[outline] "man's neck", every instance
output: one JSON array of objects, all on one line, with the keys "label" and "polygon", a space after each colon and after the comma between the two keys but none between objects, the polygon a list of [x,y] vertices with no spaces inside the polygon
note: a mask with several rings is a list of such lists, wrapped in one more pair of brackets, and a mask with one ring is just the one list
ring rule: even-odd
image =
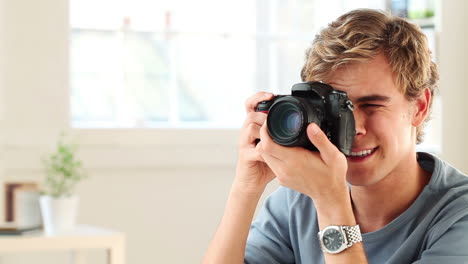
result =
[{"label": "man's neck", "polygon": [[370,186],[351,186],[351,195],[355,217],[363,233],[373,232],[385,226],[400,215],[411,206],[428,182],[430,178],[430,174],[422,169],[417,162],[415,157],[410,167],[406,167],[403,171],[395,171],[388,175],[381,181]]}]

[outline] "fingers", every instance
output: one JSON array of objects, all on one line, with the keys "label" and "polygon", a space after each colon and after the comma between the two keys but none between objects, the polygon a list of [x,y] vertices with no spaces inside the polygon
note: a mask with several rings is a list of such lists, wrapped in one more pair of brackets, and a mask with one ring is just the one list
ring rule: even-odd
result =
[{"label": "fingers", "polygon": [[286,153],[288,153],[294,149],[290,147],[285,147],[278,144],[273,141],[268,132],[266,122],[265,122],[260,129],[260,137],[262,144],[260,150],[262,154],[274,155],[276,158],[283,159],[287,157],[283,156],[279,156],[282,154],[289,155]]},{"label": "fingers", "polygon": [[245,108],[247,113],[251,112],[255,112],[257,106],[259,102],[270,100],[272,99],[274,95],[272,93],[264,92],[258,92],[246,100],[245,104]]},{"label": "fingers", "polygon": [[318,150],[323,161],[327,164],[333,164],[337,162],[337,159],[345,158],[344,156],[337,148],[328,138],[316,123],[311,123],[307,128],[307,133],[308,137],[312,143]]},{"label": "fingers", "polygon": [[292,158],[298,153],[305,152],[310,152],[305,149],[301,147],[297,147],[283,146],[273,141],[271,137],[268,132],[267,126],[265,121],[265,124],[261,127],[260,132],[260,137],[262,145],[260,146],[259,150],[265,159],[265,155],[268,155],[282,161],[286,161]]},{"label": "fingers", "polygon": [[258,112],[248,112],[247,116],[241,131],[241,137],[240,142],[239,142],[241,146],[252,145],[254,145],[255,141],[260,138],[260,129],[262,125],[265,121],[267,117],[268,116],[264,113]]},{"label": "fingers", "polygon": [[258,124],[254,123],[250,123],[246,128],[245,131],[243,145],[254,145],[259,141],[257,141],[260,137],[260,130],[261,126]]},{"label": "fingers", "polygon": [[248,113],[247,114],[246,119],[245,119],[243,127],[245,127],[252,123],[262,126],[265,121],[268,115],[262,112],[250,112]]},{"label": "fingers", "polygon": [[285,167],[285,161],[278,158],[274,156],[264,152],[263,152],[260,154],[259,155],[262,160],[261,161],[265,162],[271,169],[275,174],[276,175],[280,175],[284,174],[283,171],[283,170]]},{"label": "fingers", "polygon": [[241,133],[241,138],[239,143],[241,147],[249,146],[254,147],[260,137],[260,133],[259,132],[260,128],[265,121],[267,116],[265,113],[257,112],[256,111],[257,104],[263,101],[271,100],[275,96],[271,93],[263,92],[258,92],[246,100],[245,106],[247,113],[247,117],[244,123]]},{"label": "fingers", "polygon": [[256,161],[265,162],[263,158],[255,148],[248,148],[250,149],[245,149],[243,153],[243,159],[245,160],[252,161]]},{"label": "fingers", "polygon": [[[314,156],[319,156],[325,164],[332,165],[346,162],[346,158],[328,138],[322,130],[315,123],[311,123],[307,128],[307,135],[314,146],[318,149],[319,153],[313,152]],[[292,158],[298,153],[305,151],[310,154],[310,152],[300,147],[286,147],[275,143],[269,135],[265,124],[260,128],[260,136],[262,144],[261,148],[259,150],[264,159],[266,154],[273,156],[279,160],[286,161]]]}]

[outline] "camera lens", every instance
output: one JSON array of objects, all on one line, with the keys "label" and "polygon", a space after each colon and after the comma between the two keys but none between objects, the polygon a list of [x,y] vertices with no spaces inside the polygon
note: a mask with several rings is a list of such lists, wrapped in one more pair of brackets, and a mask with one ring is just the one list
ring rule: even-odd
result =
[{"label": "camera lens", "polygon": [[303,115],[301,110],[298,105],[287,101],[283,101],[285,102],[278,103],[274,108],[270,109],[269,116],[273,116],[268,120],[269,124],[269,130],[272,137],[278,141],[290,141],[297,137],[301,131],[303,124]]},{"label": "camera lens", "polygon": [[286,146],[300,146],[305,147],[312,146],[306,132],[308,124],[313,122],[320,126],[322,121],[322,115],[320,109],[316,109],[314,106],[314,102],[309,98],[303,98],[291,96],[285,96],[274,102],[269,111],[267,118],[267,125],[268,131],[272,139],[278,144]]}]

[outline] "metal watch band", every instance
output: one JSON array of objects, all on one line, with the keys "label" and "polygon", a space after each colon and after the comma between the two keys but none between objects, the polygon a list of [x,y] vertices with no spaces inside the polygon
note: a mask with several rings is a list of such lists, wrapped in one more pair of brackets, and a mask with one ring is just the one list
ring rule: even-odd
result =
[{"label": "metal watch band", "polygon": [[347,246],[349,247],[356,243],[361,242],[362,242],[362,238],[359,225],[354,225],[356,226],[342,226],[342,227],[346,234],[347,238]]},{"label": "metal watch band", "polygon": [[[362,242],[362,238],[359,225],[351,226],[339,226],[331,225],[318,232],[318,236],[320,243],[321,248],[324,253],[336,254],[341,252],[352,246],[354,243]],[[338,232],[344,237],[340,244],[335,244],[334,248],[330,248],[324,243],[328,243],[331,240],[325,239],[325,235],[328,231],[330,234]],[[334,239],[330,238],[333,243]]]}]

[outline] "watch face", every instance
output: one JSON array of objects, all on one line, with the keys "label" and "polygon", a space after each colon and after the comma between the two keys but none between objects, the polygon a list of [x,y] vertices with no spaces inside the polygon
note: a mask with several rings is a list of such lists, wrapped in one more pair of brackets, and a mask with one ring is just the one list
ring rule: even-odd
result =
[{"label": "watch face", "polygon": [[341,232],[335,229],[329,229],[324,232],[322,241],[325,248],[331,252],[336,252],[340,250],[345,242],[344,241],[343,236]]}]

